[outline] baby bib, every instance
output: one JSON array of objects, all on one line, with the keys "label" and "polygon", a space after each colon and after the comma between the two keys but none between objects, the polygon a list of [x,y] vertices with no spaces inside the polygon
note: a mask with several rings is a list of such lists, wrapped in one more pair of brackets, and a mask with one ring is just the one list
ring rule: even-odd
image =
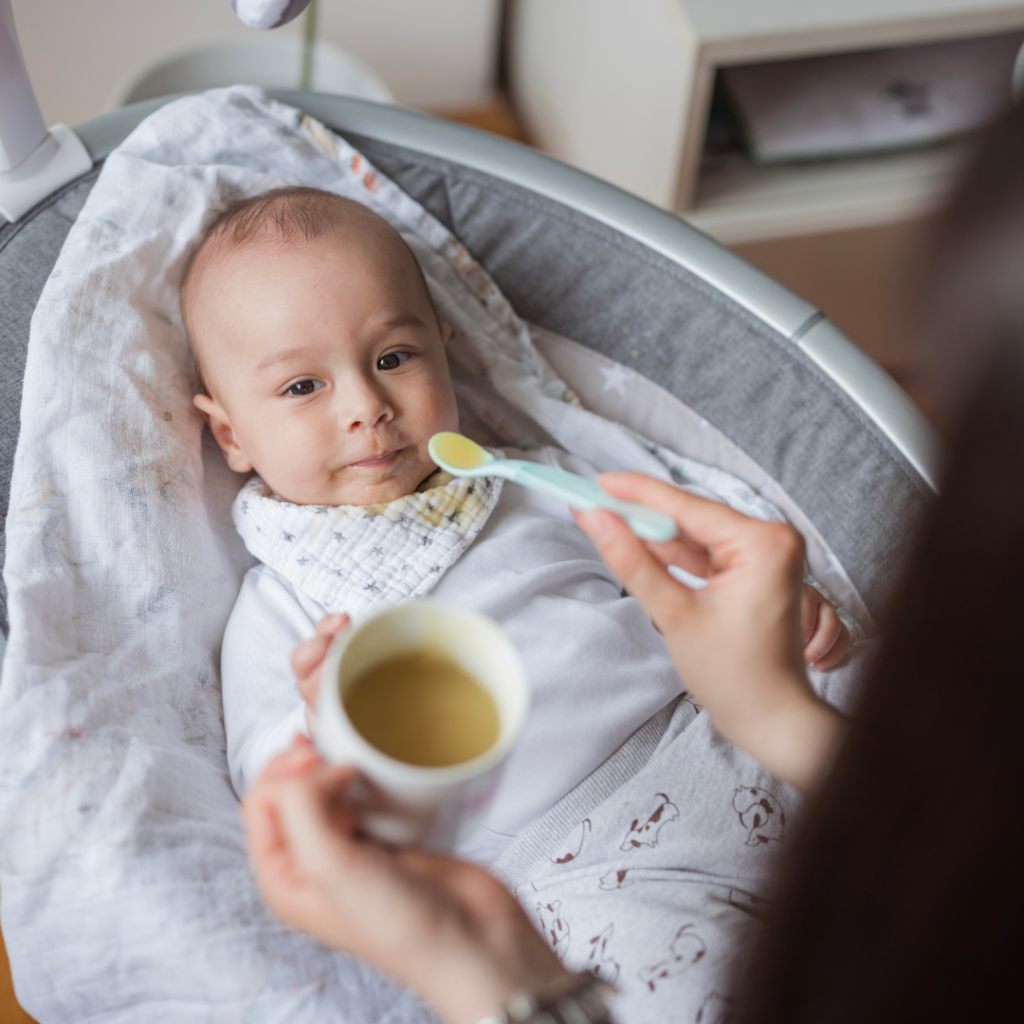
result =
[{"label": "baby bib", "polygon": [[254,476],[242,488],[233,505],[233,521],[250,552],[331,613],[347,613],[355,622],[403,600],[424,597],[476,538],[496,505],[502,489],[502,478],[457,478],[439,470],[426,481],[422,490],[385,503],[362,506],[295,505],[277,496],[260,477]]}]

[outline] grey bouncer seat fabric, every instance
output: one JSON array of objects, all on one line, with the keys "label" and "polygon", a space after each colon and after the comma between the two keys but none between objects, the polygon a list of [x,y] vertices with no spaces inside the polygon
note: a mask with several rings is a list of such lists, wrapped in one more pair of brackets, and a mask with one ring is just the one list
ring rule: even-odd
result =
[{"label": "grey bouncer seat fabric", "polygon": [[[516,143],[413,112],[337,96],[281,90],[270,95],[302,109],[338,131],[457,235],[487,269],[522,317],[631,367],[670,392],[729,438],[790,495],[839,559],[875,619],[883,612],[909,553],[918,522],[934,494],[939,453],[932,428],[895,383],[812,306],[683,221],[607,184]],[[94,169],[0,231],[0,500],[6,517],[30,322],[37,299],[107,154],[165,99],[142,103],[95,119],[75,129],[95,160]],[[7,633],[6,599],[3,594],[0,623]]]}]

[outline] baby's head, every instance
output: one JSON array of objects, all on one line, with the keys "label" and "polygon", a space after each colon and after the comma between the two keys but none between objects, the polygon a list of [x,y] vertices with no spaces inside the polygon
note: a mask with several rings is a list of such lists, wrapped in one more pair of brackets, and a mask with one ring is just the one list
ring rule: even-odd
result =
[{"label": "baby's head", "polygon": [[410,494],[435,468],[426,446],[435,432],[458,429],[458,416],[445,351],[450,327],[440,324],[418,263],[397,231],[361,204],[326,192],[296,186],[235,203],[215,221],[196,250],[182,288],[182,313],[188,339],[207,393],[194,398],[232,469],[244,473],[254,468],[276,493],[296,504],[370,504]]}]

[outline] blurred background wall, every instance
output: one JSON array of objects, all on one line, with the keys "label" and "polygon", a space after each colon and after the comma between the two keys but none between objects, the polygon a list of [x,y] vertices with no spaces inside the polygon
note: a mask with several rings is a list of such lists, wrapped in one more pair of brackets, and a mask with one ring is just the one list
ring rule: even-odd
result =
[{"label": "blurred background wall", "polygon": [[[234,16],[229,0],[13,0],[12,5],[26,63],[47,124],[62,122],[73,125],[100,114],[120,86],[160,56],[207,41],[241,40],[262,34],[243,26]],[[383,79],[399,103],[435,111],[460,110],[483,106],[493,99],[496,84],[501,2],[494,0],[318,0],[319,35],[364,61]],[[303,26],[300,19],[278,32],[300,34]]]}]

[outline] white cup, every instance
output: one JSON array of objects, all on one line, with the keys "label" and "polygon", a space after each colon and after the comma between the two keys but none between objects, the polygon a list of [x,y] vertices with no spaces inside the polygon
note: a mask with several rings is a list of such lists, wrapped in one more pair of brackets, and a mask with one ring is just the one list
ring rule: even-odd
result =
[{"label": "white cup", "polygon": [[[467,836],[480,818],[497,785],[502,764],[522,728],[529,706],[528,688],[520,657],[505,633],[493,621],[477,613],[426,600],[403,603],[337,635],[324,660],[313,732],[316,744],[328,762],[355,766],[367,782],[350,789],[350,802],[363,830],[381,841],[403,845],[414,844],[447,850]],[[419,650],[453,660],[483,685],[496,704],[500,726],[497,741],[482,754],[467,761],[443,767],[424,767],[397,760],[374,747],[357,731],[344,710],[344,694],[359,677],[380,662]]]}]

